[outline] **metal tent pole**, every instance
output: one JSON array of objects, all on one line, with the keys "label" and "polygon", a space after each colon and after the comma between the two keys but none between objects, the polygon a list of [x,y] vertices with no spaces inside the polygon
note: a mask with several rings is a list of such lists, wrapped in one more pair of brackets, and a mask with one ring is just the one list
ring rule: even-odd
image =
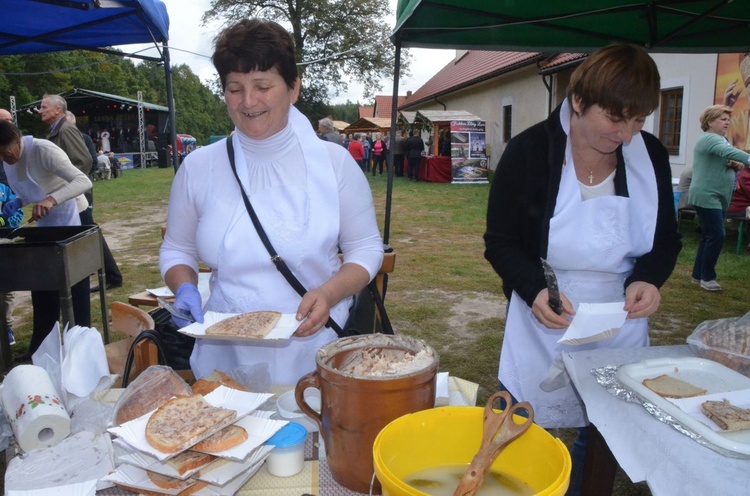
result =
[{"label": "metal tent pole", "polygon": [[176,127],[175,104],[173,90],[171,67],[168,46],[168,42],[163,42],[163,56],[166,85],[169,114],[170,143],[172,148],[172,160],[174,171],[176,172],[179,166],[176,132]]},{"label": "metal tent pole", "polygon": [[395,60],[391,117],[390,137],[389,139],[390,145],[388,153],[387,176],[387,186],[384,227],[383,240],[384,244],[389,244],[390,219],[391,215],[392,194],[394,174],[394,157],[396,133],[396,126],[398,106],[398,97],[400,73],[400,60],[401,44],[400,35],[397,34],[395,45]]},{"label": "metal tent pole", "polygon": [[146,166],[146,162],[145,153],[146,144],[144,141],[145,124],[144,115],[144,109],[142,91],[139,90],[137,93],[138,103],[138,138],[140,158],[140,167],[145,170]]}]

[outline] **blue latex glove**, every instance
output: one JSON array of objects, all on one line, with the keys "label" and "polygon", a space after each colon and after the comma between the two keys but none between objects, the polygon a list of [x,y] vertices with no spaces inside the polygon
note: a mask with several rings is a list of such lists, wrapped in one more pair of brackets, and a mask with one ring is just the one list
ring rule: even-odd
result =
[{"label": "blue latex glove", "polygon": [[[204,315],[202,309],[202,303],[201,296],[196,286],[191,283],[184,283],[179,287],[175,293],[175,299],[174,306],[178,309],[190,313],[197,323],[204,323]],[[180,328],[190,325],[189,321],[173,316],[171,320]]]},{"label": "blue latex glove", "polygon": [[2,208],[2,215],[7,218],[11,217],[23,206],[21,198],[15,198],[15,199],[5,203]]}]

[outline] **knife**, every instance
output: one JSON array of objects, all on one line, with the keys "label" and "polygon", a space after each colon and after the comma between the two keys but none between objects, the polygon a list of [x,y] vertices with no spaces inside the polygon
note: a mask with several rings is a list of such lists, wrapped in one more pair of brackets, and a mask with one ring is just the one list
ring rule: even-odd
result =
[{"label": "knife", "polygon": [[553,269],[549,263],[544,258],[540,258],[544,272],[547,285],[549,302],[550,307],[560,316],[563,312],[562,303],[559,291],[558,282]]},{"label": "knife", "polygon": [[161,297],[156,296],[156,298],[160,308],[164,308],[166,310],[172,315],[181,319],[188,321],[192,323],[196,322],[192,315],[188,312],[181,310],[177,308],[171,303]]},{"label": "knife", "polygon": [[4,236],[5,240],[9,238],[15,233],[19,230],[29,225],[34,222],[35,219],[33,217],[26,222],[12,230],[8,235]]}]

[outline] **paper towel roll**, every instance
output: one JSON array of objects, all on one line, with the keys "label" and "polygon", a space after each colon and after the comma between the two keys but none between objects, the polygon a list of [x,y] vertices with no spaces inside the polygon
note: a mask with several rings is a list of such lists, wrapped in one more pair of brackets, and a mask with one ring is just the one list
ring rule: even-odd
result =
[{"label": "paper towel roll", "polygon": [[43,368],[32,365],[18,365],[10,371],[3,382],[2,397],[3,408],[11,424],[17,443],[24,451],[28,451],[53,446],[69,435],[70,429],[70,418],[57,393],[48,374]]}]

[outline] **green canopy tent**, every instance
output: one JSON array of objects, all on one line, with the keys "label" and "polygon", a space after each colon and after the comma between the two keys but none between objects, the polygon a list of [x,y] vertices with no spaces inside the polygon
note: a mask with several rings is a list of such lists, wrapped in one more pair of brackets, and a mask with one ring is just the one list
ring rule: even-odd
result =
[{"label": "green canopy tent", "polygon": [[[640,45],[653,52],[712,53],[750,51],[750,0],[578,0],[571,2],[556,0],[398,0],[396,25],[391,37],[396,49],[396,64],[394,77],[391,140],[395,140],[395,127],[401,47],[408,47],[556,52],[589,52],[613,42],[626,42]],[[393,171],[389,165],[384,232],[384,242],[388,244]]]}]

